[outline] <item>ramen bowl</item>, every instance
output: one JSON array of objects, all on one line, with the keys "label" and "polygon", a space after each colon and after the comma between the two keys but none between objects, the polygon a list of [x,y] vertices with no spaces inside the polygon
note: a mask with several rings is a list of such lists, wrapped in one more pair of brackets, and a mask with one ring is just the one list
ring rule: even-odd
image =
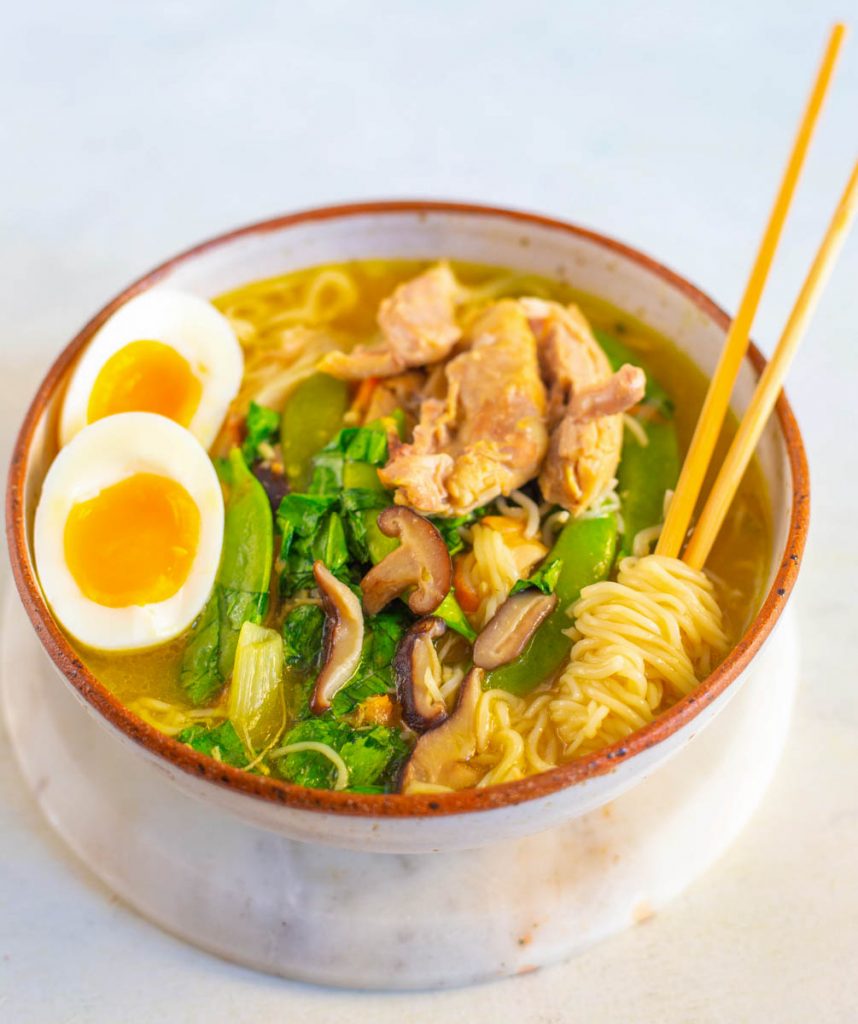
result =
[{"label": "ramen bowl", "polygon": [[[47,373],[24,420],[12,457],[7,496],[7,534],[14,577],[30,629],[16,601],[9,602],[4,639],[3,700],[12,741],[23,771],[50,822],[98,876],[138,911],[192,943],[262,970],[320,983],[380,988],[442,987],[521,972],[564,957],[652,913],[691,882],[725,848],[751,813],[775,767],[788,724],[797,660],[787,607],[808,531],[808,477],[800,432],[783,395],[758,449],[771,507],[774,550],[758,614],[723,663],[687,697],[621,743],[526,780],[447,794],[361,794],[307,789],[223,765],[157,731],[131,713],[88,671],[51,615],[35,577],[32,549],[33,516],[43,480],[56,450],[56,426],[65,386],[78,355],[108,316],[131,297],[159,282],[209,299],[247,282],[314,265],[358,259],[449,259],[506,266],[569,282],[667,336],[708,375],[714,369],[729,317],[686,280],[633,249],[588,230],[530,214],[471,205],[414,201],[372,203],[312,210],[267,221],[213,239],[166,262],[127,288],[74,338]],[[740,373],[732,408],[741,415],[765,361],[753,347]]]}]

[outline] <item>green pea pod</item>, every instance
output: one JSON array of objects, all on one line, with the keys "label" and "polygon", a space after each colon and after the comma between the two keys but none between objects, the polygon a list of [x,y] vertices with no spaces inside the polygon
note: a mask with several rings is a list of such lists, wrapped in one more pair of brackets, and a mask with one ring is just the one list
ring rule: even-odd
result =
[{"label": "green pea pod", "polygon": [[273,550],[273,523],[270,505],[262,487],[247,467],[240,450],[232,450],[222,473],[229,485],[225,511],[223,546],[220,565],[213,593],[194,625],[181,665],[180,682],[192,703],[200,706],[212,699],[232,672],[239,632],[245,621],[260,623],[267,609]]},{"label": "green pea pod", "polygon": [[343,489],[360,489],[378,492],[384,499],[383,505],[388,503],[388,493],[381,483],[376,466],[364,462],[346,461],[343,466]]},{"label": "green pea pod", "polygon": [[280,429],[282,454],[287,477],[293,490],[305,490],[312,472],[311,458],[330,441],[342,426],[343,417],[349,404],[349,391],[346,383],[323,373],[316,373],[299,384],[287,399],[283,409]]},{"label": "green pea pod", "polygon": [[377,520],[381,509],[377,507],[362,510],[359,514],[362,519],[365,529],[367,550],[373,564],[377,564],[398,547],[400,542],[398,537],[389,537],[383,533],[378,526]]},{"label": "green pea pod", "polygon": [[647,422],[637,419],[647,438],[646,446],[626,427],[621,459],[617,477],[624,531],[618,554],[618,559],[631,554],[635,536],[640,531],[662,522],[665,491],[676,487],[680,464],[678,440],[675,425],[669,421],[657,421]]},{"label": "green pea pod", "polygon": [[668,395],[638,356],[610,334],[597,330],[596,337],[615,370],[624,363],[640,366],[645,370],[647,378],[645,395],[636,418],[646,437],[646,445],[629,429],[625,430],[621,459],[617,475],[624,531],[617,558],[631,554],[634,539],[638,532],[662,522],[665,491],[676,487],[680,465],[678,438],[673,419],[673,404]]},{"label": "green pea pod", "polygon": [[513,661],[489,673],[485,683],[486,688],[500,688],[518,695],[524,695],[561,670],[571,648],[571,641],[565,633],[572,623],[566,611],[579,598],[582,588],[607,578],[614,562],[618,534],[616,517],[609,513],[601,516],[572,519],[562,530],[546,559],[546,563],[557,560],[563,563],[554,589],[558,597],[557,607],[538,629],[521,655]]}]

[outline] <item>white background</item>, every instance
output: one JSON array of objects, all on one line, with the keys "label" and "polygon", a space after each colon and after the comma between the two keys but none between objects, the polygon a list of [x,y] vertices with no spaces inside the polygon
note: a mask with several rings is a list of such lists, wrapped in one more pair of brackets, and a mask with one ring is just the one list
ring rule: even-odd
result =
[{"label": "white background", "polygon": [[[290,209],[353,198],[412,195],[474,199],[534,209],[602,229],[652,253],[734,309],[828,28],[835,15],[858,19],[856,0],[673,2],[368,2],[41,2],[10,3],[0,29],[0,433],[4,463],[16,423],[47,364],[87,317],[130,279],[179,248],[232,226]],[[53,1022],[438,1021],[849,1021],[858,1019],[858,675],[856,387],[858,383],[858,236],[846,250],[792,375],[790,389],[811,453],[814,523],[797,602],[804,646],[803,684],[783,765],[760,811],[728,855],[669,910],[568,965],[509,982],[440,995],[344,996],[254,974],[208,957],[162,934],[117,903],[48,831],[18,775],[0,726],[0,1021]],[[769,350],[858,148],[858,42],[845,52],[754,334]]]}]

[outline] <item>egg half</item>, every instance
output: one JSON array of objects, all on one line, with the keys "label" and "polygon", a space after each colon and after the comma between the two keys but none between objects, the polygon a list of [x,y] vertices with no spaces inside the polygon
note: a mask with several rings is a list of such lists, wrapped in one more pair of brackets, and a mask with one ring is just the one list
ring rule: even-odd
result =
[{"label": "egg half", "polygon": [[34,550],[37,573],[46,599],[60,624],[83,645],[103,650],[133,650],[159,645],[179,635],[190,626],[211,593],[220,561],[224,526],[223,494],[213,464],[196,439],[177,423],[157,414],[132,412],[118,414],[86,426],[58,453],[45,478],[35,517]]},{"label": "egg half", "polygon": [[136,411],[158,413],[189,429],[206,449],[211,446],[240,387],[243,370],[243,351],[229,322],[213,305],[197,296],[172,289],[156,287],[131,299],[111,316],[93,337],[75,368],[65,396],[60,421],[60,443],[64,446],[88,424],[118,413]]}]

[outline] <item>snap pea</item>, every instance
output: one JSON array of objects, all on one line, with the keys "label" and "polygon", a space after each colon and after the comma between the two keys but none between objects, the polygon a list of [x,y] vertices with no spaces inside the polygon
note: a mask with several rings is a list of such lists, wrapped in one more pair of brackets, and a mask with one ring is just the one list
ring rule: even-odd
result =
[{"label": "snap pea", "polygon": [[644,421],[637,419],[648,440],[645,446],[626,428],[620,465],[617,473],[618,487],[624,530],[618,554],[618,559],[631,554],[635,536],[640,531],[662,522],[665,491],[675,487],[679,471],[679,451],[676,430],[672,422]]},{"label": "snap pea", "polygon": [[513,661],[487,674],[485,688],[502,688],[518,695],[526,694],[560,670],[571,648],[571,640],[564,633],[572,623],[567,613],[568,608],[577,600],[583,588],[607,578],[614,561],[618,534],[616,517],[611,513],[597,516],[573,519],[565,525],[546,558],[546,564],[558,559],[562,564],[555,587],[559,604],[541,625],[521,655]]},{"label": "snap pea", "polygon": [[323,373],[316,373],[301,382],[287,399],[282,412],[281,427],[281,446],[286,474],[293,490],[305,490],[312,471],[311,458],[331,440],[340,428],[349,402],[348,387],[346,383]]},{"label": "snap pea", "polygon": [[264,490],[248,468],[239,449],[235,447],[222,471],[229,488],[225,510],[223,548],[215,586],[207,604],[195,623],[183,657],[180,675],[180,683],[191,701],[198,705],[206,703],[215,695],[232,671],[239,632],[245,621],[260,623],[267,609],[273,550],[273,523],[270,505]]},{"label": "snap pea", "polygon": [[376,466],[366,462],[346,461],[343,466],[343,489],[360,489],[378,492],[384,498],[386,503],[388,499],[387,492],[380,481]]},{"label": "snap pea", "polygon": [[624,363],[640,366],[646,371],[647,381],[644,399],[633,415],[646,436],[645,446],[628,427],[625,431],[620,464],[617,473],[618,487],[624,531],[617,555],[618,559],[630,555],[637,532],[662,522],[665,491],[675,487],[678,478],[680,461],[678,439],[673,417],[673,404],[668,395],[638,356],[611,335],[597,330],[597,338],[615,370]]}]

